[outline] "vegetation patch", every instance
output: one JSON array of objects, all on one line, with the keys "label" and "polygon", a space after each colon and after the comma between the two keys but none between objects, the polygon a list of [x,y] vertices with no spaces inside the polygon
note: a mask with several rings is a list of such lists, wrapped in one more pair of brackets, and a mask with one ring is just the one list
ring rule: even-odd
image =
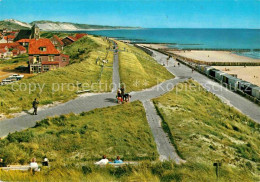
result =
[{"label": "vegetation patch", "polygon": [[166,68],[159,64],[150,56],[143,51],[133,46],[125,44],[121,42],[117,41],[119,49],[120,49],[119,54],[119,69],[121,82],[125,84],[127,92],[134,91],[143,90],[141,89],[149,88],[174,77],[170,72],[168,72]]},{"label": "vegetation patch", "polygon": [[[52,166],[49,168],[43,168],[41,172],[34,175],[29,174],[31,173],[10,171],[8,172],[0,171],[0,176],[3,181],[120,181],[124,182],[135,181],[168,182],[172,182],[211,181],[217,181],[215,173],[214,167],[203,164],[192,163],[180,165],[176,165],[171,162],[158,162],[142,161],[138,165],[130,166],[126,166],[115,168],[109,165],[101,168],[93,165],[94,164],[89,162],[82,165],[69,165],[65,167]],[[221,173],[224,177],[220,178],[218,181],[223,182],[229,181],[231,182],[244,181],[242,182],[256,181],[256,179],[248,175],[245,171],[223,165],[221,169]]]},{"label": "vegetation patch", "polygon": [[10,134],[4,139],[0,140],[0,156],[9,164],[29,163],[30,159],[34,157],[41,159],[46,155],[51,161],[52,165],[61,166],[75,164],[82,165],[88,161],[95,161],[101,158],[101,156],[106,155],[111,159],[115,159],[117,155],[121,156],[123,160],[143,160],[145,159],[156,160],[158,157],[156,146],[147,121],[144,109],[141,103],[136,101],[132,103],[101,109],[98,109],[78,115],[72,114],[51,118],[45,119],[37,123],[35,127],[21,132]]},{"label": "vegetation patch", "polygon": [[168,132],[173,144],[177,147],[179,153],[188,163],[206,164],[208,167],[213,166],[213,162],[221,161],[223,165],[226,165],[227,172],[233,168],[245,171],[249,176],[252,174],[259,177],[260,147],[260,126],[256,123],[233,108],[226,105],[217,97],[204,89],[196,82],[190,80],[180,84],[179,83],[173,91],[153,100],[162,118]]},{"label": "vegetation patch", "polygon": [[[30,109],[34,98],[39,97],[40,105],[52,103],[56,101],[67,101],[77,96],[77,91],[85,90],[89,90],[92,92],[107,92],[111,91],[112,76],[113,70],[110,68],[113,63],[113,53],[108,51],[109,42],[102,38],[96,37],[88,36],[82,38],[64,49],[65,53],[71,56],[71,62],[75,63],[68,66],[34,76],[9,85],[1,86],[0,89],[0,102],[2,103],[0,107],[0,113],[4,113],[6,114],[19,112]],[[102,69],[102,65],[96,62],[97,57],[101,60],[105,58],[108,59],[108,63]],[[92,84],[100,82],[100,78],[101,68],[103,72],[101,80],[103,84]],[[84,52],[79,52],[78,49],[82,50]]]}]

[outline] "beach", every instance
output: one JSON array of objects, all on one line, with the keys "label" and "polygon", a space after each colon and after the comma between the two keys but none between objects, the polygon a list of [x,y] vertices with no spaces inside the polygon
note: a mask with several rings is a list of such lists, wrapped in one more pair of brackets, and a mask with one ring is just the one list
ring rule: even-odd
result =
[{"label": "beach", "polygon": [[137,45],[142,46],[155,49],[167,49],[168,48],[167,44],[139,44]]},{"label": "beach", "polygon": [[248,57],[238,55],[233,53],[229,51],[215,51],[197,50],[193,50],[189,51],[168,51],[168,52],[185,57],[196,60],[208,62],[245,62],[260,63],[260,59],[256,59]]},{"label": "beach", "polygon": [[247,67],[241,66],[213,66],[213,67],[222,71],[229,74],[236,74],[238,78],[249,82],[256,85],[260,86],[260,66],[245,66]]}]

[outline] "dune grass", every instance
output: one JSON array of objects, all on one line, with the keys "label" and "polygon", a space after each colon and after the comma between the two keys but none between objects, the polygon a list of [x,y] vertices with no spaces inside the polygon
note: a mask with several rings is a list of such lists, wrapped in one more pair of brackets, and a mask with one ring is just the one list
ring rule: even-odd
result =
[{"label": "dune grass", "polygon": [[118,154],[125,160],[142,160],[146,159],[155,160],[159,157],[156,149],[156,145],[153,139],[146,117],[144,109],[141,102],[137,102],[101,109],[97,109],[79,115],[71,114],[65,116],[63,115],[59,117],[45,119],[37,123],[35,127],[21,132],[10,134],[4,139],[0,141],[0,156],[9,164],[24,164],[29,162],[32,157],[36,157],[41,159],[46,155],[52,161],[52,165],[64,166],[65,165],[70,165],[74,163],[81,165],[88,161],[95,161],[101,158],[105,153],[111,159],[115,159]]},{"label": "dune grass", "polygon": [[24,55],[20,55],[11,59],[6,59],[8,60],[2,59],[0,59],[0,69],[8,69],[9,66],[10,68],[10,66],[15,68],[16,67],[22,65],[27,66],[28,56],[27,54],[22,54]]},{"label": "dune grass", "polygon": [[166,80],[170,79],[174,77],[171,73],[168,72],[166,68],[159,64],[150,56],[143,51],[133,46],[125,44],[119,41],[117,41],[119,49],[121,50],[119,53],[119,66],[120,76],[121,82],[125,84],[126,90],[127,92],[140,90],[154,86]]},{"label": "dune grass", "polygon": [[73,36],[74,34],[75,33],[60,32],[48,32],[42,31],[40,36],[42,37],[40,38],[51,38],[55,35],[56,35],[61,38],[64,38],[68,36]]},{"label": "dune grass", "polygon": [[225,178],[216,179],[215,171],[213,167],[209,167],[204,164],[191,163],[187,164],[177,165],[171,162],[156,162],[144,161],[135,166],[127,166],[116,168],[110,166],[102,167],[102,168],[95,166],[91,163],[87,163],[81,166],[79,165],[62,167],[52,166],[49,168],[43,168],[41,172],[33,175],[28,172],[18,172],[12,171],[8,172],[0,171],[0,179],[4,181],[92,181],[97,182],[118,181],[127,182],[131,181],[164,182],[189,182],[206,181],[235,182],[239,181],[248,182],[255,180],[244,171],[224,166],[223,165],[221,170],[222,174]]},{"label": "dune grass", "polygon": [[[226,172],[222,171],[220,175],[223,181],[228,180],[225,175],[227,175],[232,169],[243,171],[243,172],[233,174],[237,177],[237,181],[251,181],[255,176],[259,181],[260,169],[259,163],[260,161],[260,128],[258,124],[236,110],[222,103],[220,99],[204,89],[196,82],[189,80],[189,81],[179,84],[173,91],[153,100],[159,113],[164,121],[163,123],[165,131],[168,132],[172,142],[177,149],[179,154],[189,163],[196,164],[205,164],[205,170],[212,168],[214,162],[220,161],[226,169]],[[193,172],[197,175],[197,171]]]},{"label": "dune grass", "polygon": [[[85,90],[89,90],[92,92],[107,92],[111,91],[110,85],[112,82],[112,74],[113,70],[107,66],[111,66],[113,62],[113,53],[106,50],[109,46],[109,43],[105,39],[91,36],[83,37],[83,38],[64,49],[65,53],[69,54],[71,58],[71,61],[75,63],[66,67],[60,68],[56,70],[36,75],[28,79],[24,79],[16,83],[0,87],[0,101],[2,104],[0,107],[0,112],[5,114],[21,112],[21,111],[30,109],[32,101],[35,97],[39,98],[40,105],[50,104],[56,101],[67,101],[77,96],[77,91]],[[103,68],[100,64],[95,63],[98,56],[101,60],[105,58],[109,59],[109,63]],[[100,76],[103,83],[101,86],[92,83],[100,83]],[[102,68],[104,74],[101,75]]]}]

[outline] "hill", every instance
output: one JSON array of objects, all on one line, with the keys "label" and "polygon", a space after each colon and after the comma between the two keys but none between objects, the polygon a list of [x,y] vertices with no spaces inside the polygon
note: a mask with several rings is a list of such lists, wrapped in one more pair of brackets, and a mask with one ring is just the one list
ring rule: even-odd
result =
[{"label": "hill", "polygon": [[4,20],[0,21],[0,29],[6,28],[11,29],[26,29],[31,28],[32,25],[37,24],[41,30],[52,31],[71,31],[88,30],[99,29],[97,30],[108,29],[123,29],[140,28],[138,27],[129,27],[115,26],[97,25],[83,24],[67,22],[57,22],[46,20],[34,21],[30,23],[27,23],[12,19],[6,19],[8,20]]},{"label": "hill", "polygon": [[31,25],[24,22],[19,21],[12,19],[8,19],[6,20],[0,21],[0,29],[6,28],[9,29],[27,29],[31,28]]}]

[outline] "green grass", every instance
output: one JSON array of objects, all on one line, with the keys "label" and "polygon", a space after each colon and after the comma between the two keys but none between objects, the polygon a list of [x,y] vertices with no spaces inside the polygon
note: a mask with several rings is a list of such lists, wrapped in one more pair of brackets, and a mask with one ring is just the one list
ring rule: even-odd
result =
[{"label": "green grass", "polygon": [[28,55],[26,54],[22,54],[24,55],[20,55],[11,59],[6,60],[4,59],[0,59],[0,69],[8,66],[19,65],[26,65],[28,61]]},{"label": "green grass", "polygon": [[65,116],[63,115],[59,117],[45,119],[37,123],[35,127],[21,132],[10,134],[4,139],[0,140],[0,156],[9,164],[27,164],[33,156],[41,160],[46,154],[54,167],[55,166],[73,165],[71,164],[83,165],[88,161],[95,161],[101,158],[102,155],[107,155],[109,159],[115,159],[118,154],[125,160],[143,160],[145,159],[156,160],[158,157],[156,146],[147,121],[144,109],[141,102],[135,102],[102,109],[98,109],[78,115],[70,114]]},{"label": "green grass", "polygon": [[[0,171],[0,179],[4,181],[92,181],[96,182],[117,181],[127,182],[132,181],[163,182],[186,182],[209,181],[217,181],[214,169],[213,166],[209,167],[203,164],[190,164],[176,165],[171,162],[156,162],[144,161],[135,166],[127,166],[116,168],[109,166],[102,168],[93,165],[93,163],[87,163],[83,166],[78,165],[62,167],[52,166],[49,168],[45,168],[39,173],[33,175],[28,172],[20,172],[10,171],[8,172]],[[229,181],[230,182],[235,182],[239,181],[248,182],[254,181],[255,179],[248,175],[245,171],[232,168],[226,166],[222,166],[221,173],[225,178],[220,178],[218,181],[223,182]]]},{"label": "green grass", "polygon": [[59,32],[46,32],[42,31],[40,36],[42,37],[40,38],[51,38],[55,35],[56,35],[61,38],[61,39],[67,37],[68,36],[72,36],[75,34],[73,33]]},{"label": "green grass", "polygon": [[[71,56],[71,62],[77,62],[71,65],[31,77],[18,82],[18,84],[13,84],[0,87],[0,100],[3,104],[0,108],[0,113],[6,114],[20,112],[31,108],[32,99],[38,97],[41,105],[45,103],[51,103],[57,101],[67,101],[77,96],[76,92],[79,90],[84,90],[89,89],[93,92],[108,92],[112,90],[109,86],[112,82],[112,74],[113,70],[106,66],[111,66],[113,62],[113,56],[112,51],[108,53],[109,64],[104,67],[101,77],[102,84],[101,87],[97,84],[92,84],[100,82],[101,65],[95,63],[98,56],[102,59],[106,57],[107,53],[106,47],[109,47],[109,43],[101,38],[89,36],[81,39],[65,49],[65,52]],[[84,49],[84,52],[77,52],[78,56],[73,58],[73,56],[78,48]],[[31,86],[31,92],[28,90]],[[40,87],[43,88],[42,93]]]},{"label": "green grass", "polygon": [[[173,91],[153,100],[157,109],[163,120],[163,126],[166,132],[169,133],[172,142],[176,147],[180,155],[189,163],[196,164],[205,164],[207,169],[211,168],[214,162],[221,161],[226,168],[227,173],[232,169],[241,170],[245,172],[240,175],[247,175],[246,180],[250,181],[250,176],[259,177],[260,165],[259,167],[260,157],[260,129],[259,125],[233,108],[230,107],[221,102],[219,98],[208,92],[197,83],[190,80],[186,82],[179,84]],[[228,179],[223,176],[223,180]]]},{"label": "green grass", "polygon": [[119,52],[119,56],[120,76],[121,82],[125,84],[127,92],[140,90],[154,86],[166,80],[170,79],[174,77],[171,73],[168,72],[166,68],[159,64],[150,56],[143,51],[133,46],[127,45],[121,42],[117,41],[120,50],[127,50],[125,51],[121,51]]}]

